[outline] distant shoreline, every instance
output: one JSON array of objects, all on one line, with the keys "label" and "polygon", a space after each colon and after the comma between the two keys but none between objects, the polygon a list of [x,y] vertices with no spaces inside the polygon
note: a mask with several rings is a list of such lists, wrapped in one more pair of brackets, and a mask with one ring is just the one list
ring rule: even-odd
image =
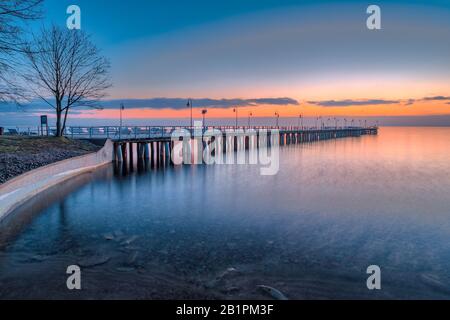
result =
[{"label": "distant shoreline", "polygon": [[[342,123],[343,119],[354,119],[356,124],[360,120],[367,120],[367,125],[375,125],[377,121],[380,127],[386,126],[413,127],[450,127],[450,115],[431,115],[429,116],[394,116],[390,117],[384,116],[360,117],[352,116],[345,116],[335,117]],[[186,118],[123,118],[123,126],[186,126],[190,124],[190,120],[187,116]],[[0,127],[11,128],[30,128],[34,130],[39,127],[39,118],[35,115],[28,115],[22,112],[19,118],[9,113],[3,113],[8,116],[8,122],[0,123]],[[118,126],[120,122],[119,117],[115,118],[70,118],[66,126]],[[207,118],[207,124],[212,126],[235,125],[235,118],[212,118]],[[274,125],[276,121],[272,118],[252,116],[251,125]],[[279,119],[280,126],[294,126],[298,125],[298,117],[284,117],[281,115]],[[314,126],[316,117],[303,117],[304,126]],[[245,115],[237,119],[239,125],[247,125],[248,119]],[[49,117],[49,126],[55,127],[54,118]],[[193,118],[200,121],[202,117],[198,116]]]}]

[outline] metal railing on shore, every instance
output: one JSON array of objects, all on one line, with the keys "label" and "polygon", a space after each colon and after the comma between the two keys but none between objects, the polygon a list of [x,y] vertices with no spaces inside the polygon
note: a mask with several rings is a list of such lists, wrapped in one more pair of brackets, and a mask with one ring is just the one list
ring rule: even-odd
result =
[{"label": "metal railing on shore", "polygon": [[[201,130],[204,132],[207,130],[219,130],[223,132],[227,130],[243,130],[244,132],[250,130],[276,130],[289,132],[296,131],[315,131],[350,130],[374,130],[378,127],[329,127],[324,126],[320,127],[278,126],[212,126],[199,127],[179,126],[70,126],[65,128],[64,132],[64,136],[76,139],[103,138],[116,139],[121,139],[166,138],[170,137],[173,131],[179,129],[183,129],[192,132],[196,130]],[[8,126],[4,128],[4,135],[39,136],[52,136],[56,135],[56,127],[26,126],[18,126],[10,127]]]}]

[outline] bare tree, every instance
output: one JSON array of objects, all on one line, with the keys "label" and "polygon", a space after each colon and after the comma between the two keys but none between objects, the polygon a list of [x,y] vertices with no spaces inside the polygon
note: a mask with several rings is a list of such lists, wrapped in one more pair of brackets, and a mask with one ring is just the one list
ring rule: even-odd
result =
[{"label": "bare tree", "polygon": [[44,28],[39,36],[35,37],[31,44],[25,50],[26,56],[29,66],[25,77],[32,91],[56,111],[56,136],[62,136],[70,109],[76,107],[87,107],[100,108],[100,99],[106,95],[106,91],[111,85],[108,75],[110,64],[108,60],[101,55],[97,47],[91,42],[90,37],[80,30],[71,30],[54,26],[48,29]]},{"label": "bare tree", "polygon": [[13,100],[20,96],[22,91],[14,81],[15,76],[14,72],[17,66],[16,57],[18,52],[20,52],[23,45],[22,37],[23,33],[24,22],[42,17],[41,6],[43,0],[0,0],[0,101]]}]

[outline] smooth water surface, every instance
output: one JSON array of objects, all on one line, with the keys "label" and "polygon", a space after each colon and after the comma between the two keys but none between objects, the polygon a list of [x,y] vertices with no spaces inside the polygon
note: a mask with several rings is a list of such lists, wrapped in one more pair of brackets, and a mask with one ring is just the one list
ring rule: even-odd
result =
[{"label": "smooth water surface", "polygon": [[[273,176],[261,176],[258,166],[242,165],[186,166],[153,169],[140,167],[127,174],[111,166],[74,179],[35,198],[0,227],[0,298],[212,298],[238,299],[249,298],[272,298],[257,286],[267,285],[278,289],[291,299],[334,298],[450,298],[450,128],[382,128],[378,136],[367,136],[280,147],[280,172]],[[73,264],[82,268],[82,291],[69,291],[66,287],[66,267]],[[368,265],[379,265],[382,273],[382,290],[368,290],[366,286]]]}]

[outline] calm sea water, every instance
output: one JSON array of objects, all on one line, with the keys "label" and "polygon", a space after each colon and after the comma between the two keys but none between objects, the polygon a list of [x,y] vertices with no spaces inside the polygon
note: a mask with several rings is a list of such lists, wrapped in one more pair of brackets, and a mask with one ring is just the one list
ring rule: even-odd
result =
[{"label": "calm sea water", "polygon": [[[0,226],[0,298],[223,298],[227,299],[270,298],[257,285],[268,285],[279,290],[291,299],[338,298],[389,298],[450,299],[450,128],[381,128],[379,135],[281,147],[280,172],[274,176],[260,176],[258,167],[245,165],[189,166],[154,169],[142,167],[127,175],[111,166],[91,174],[78,177],[38,197]],[[82,265],[82,291],[66,290],[66,267],[73,264]],[[381,290],[368,290],[366,286],[368,265],[378,265],[381,269]]]}]

